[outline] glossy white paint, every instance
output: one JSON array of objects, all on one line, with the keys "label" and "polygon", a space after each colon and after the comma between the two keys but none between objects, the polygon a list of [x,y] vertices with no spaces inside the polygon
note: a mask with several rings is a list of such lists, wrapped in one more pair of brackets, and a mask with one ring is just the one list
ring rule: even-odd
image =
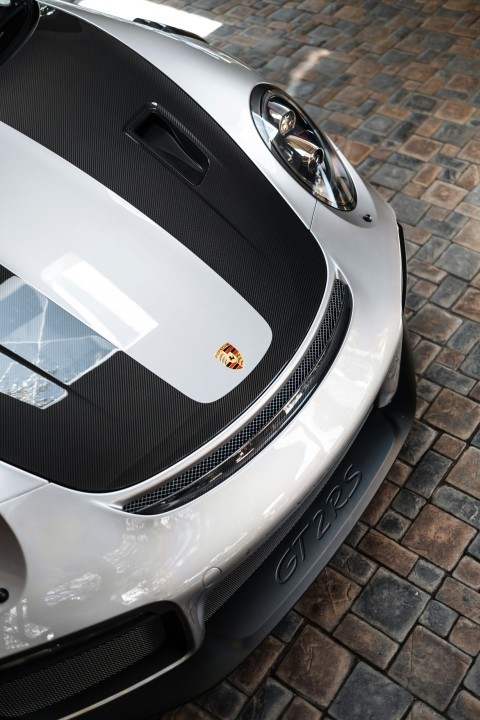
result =
[{"label": "glossy white paint", "polygon": [[4,462],[0,461],[0,504],[10,499],[44,486],[48,485],[47,481],[27,473],[18,468],[12,466]]},{"label": "glossy white paint", "polygon": [[250,106],[250,96],[253,88],[265,80],[254,72],[229,56],[201,42],[192,39],[167,34],[126,21],[106,16],[61,0],[53,0],[49,4],[76,15],[101,28],[144,57],[181,87],[228,133],[268,178],[308,227],[311,223],[316,201],[283,167],[275,158],[262,141],[251,119]]},{"label": "glossy white paint", "polygon": [[[2,225],[5,236],[12,240],[2,248],[2,262],[7,268],[184,394],[200,402],[213,402],[232,390],[254,369],[269,347],[272,335],[269,325],[235,290],[201,260],[168,233],[92,178],[8,126],[1,124],[0,151],[3,172],[0,177],[0,196],[7,197],[11,187],[21,187],[29,198],[29,213],[19,213],[14,203],[6,204],[2,211]],[[245,360],[244,370],[229,370],[215,358],[216,351],[227,342],[239,349]]]}]

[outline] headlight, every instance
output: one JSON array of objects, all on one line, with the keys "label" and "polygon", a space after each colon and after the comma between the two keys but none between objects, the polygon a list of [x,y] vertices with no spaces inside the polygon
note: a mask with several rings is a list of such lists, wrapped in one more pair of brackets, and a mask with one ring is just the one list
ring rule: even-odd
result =
[{"label": "headlight", "polygon": [[263,86],[257,86],[252,94],[251,103],[252,114],[258,131],[267,145],[293,175],[305,185],[317,199],[338,210],[352,210],[356,204],[356,195],[354,186],[349,174],[331,141],[314,124],[295,102],[280,90],[267,89]]}]

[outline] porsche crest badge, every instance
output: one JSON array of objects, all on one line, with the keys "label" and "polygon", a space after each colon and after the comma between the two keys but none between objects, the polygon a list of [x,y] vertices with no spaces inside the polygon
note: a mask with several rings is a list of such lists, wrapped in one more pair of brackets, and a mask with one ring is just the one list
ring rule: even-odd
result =
[{"label": "porsche crest badge", "polygon": [[215,355],[216,359],[230,369],[235,370],[240,370],[244,368],[244,359],[242,355],[234,346],[229,343],[224,343],[218,350]]}]

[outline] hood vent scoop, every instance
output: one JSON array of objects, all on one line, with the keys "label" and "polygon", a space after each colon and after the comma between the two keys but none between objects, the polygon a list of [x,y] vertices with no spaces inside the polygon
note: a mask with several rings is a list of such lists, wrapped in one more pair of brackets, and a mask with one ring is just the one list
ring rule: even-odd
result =
[{"label": "hood vent scoop", "polygon": [[209,162],[206,156],[190,138],[170,121],[160,114],[156,106],[150,105],[146,113],[142,114],[141,119],[126,129],[127,134],[135,140],[143,145],[171,168],[181,175],[190,183],[194,185],[199,185],[208,170]]}]

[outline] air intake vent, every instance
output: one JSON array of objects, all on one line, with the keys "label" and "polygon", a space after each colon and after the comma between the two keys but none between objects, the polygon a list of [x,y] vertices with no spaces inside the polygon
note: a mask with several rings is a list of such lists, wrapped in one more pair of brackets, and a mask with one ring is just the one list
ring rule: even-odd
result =
[{"label": "air intake vent", "polygon": [[95,629],[90,628],[87,639],[84,634],[72,642],[47,648],[17,661],[11,669],[1,669],[2,679],[0,686],[0,720],[53,720],[90,706],[161,671],[185,655],[189,648],[183,625],[175,611],[170,609],[160,614],[144,614],[93,638],[91,636]]},{"label": "air intake vent", "polygon": [[199,185],[207,171],[209,165],[208,158],[190,138],[175,125],[161,114],[156,104],[152,103],[139,121],[127,129],[127,134],[143,145],[161,160],[181,175],[189,182],[194,185]]}]

